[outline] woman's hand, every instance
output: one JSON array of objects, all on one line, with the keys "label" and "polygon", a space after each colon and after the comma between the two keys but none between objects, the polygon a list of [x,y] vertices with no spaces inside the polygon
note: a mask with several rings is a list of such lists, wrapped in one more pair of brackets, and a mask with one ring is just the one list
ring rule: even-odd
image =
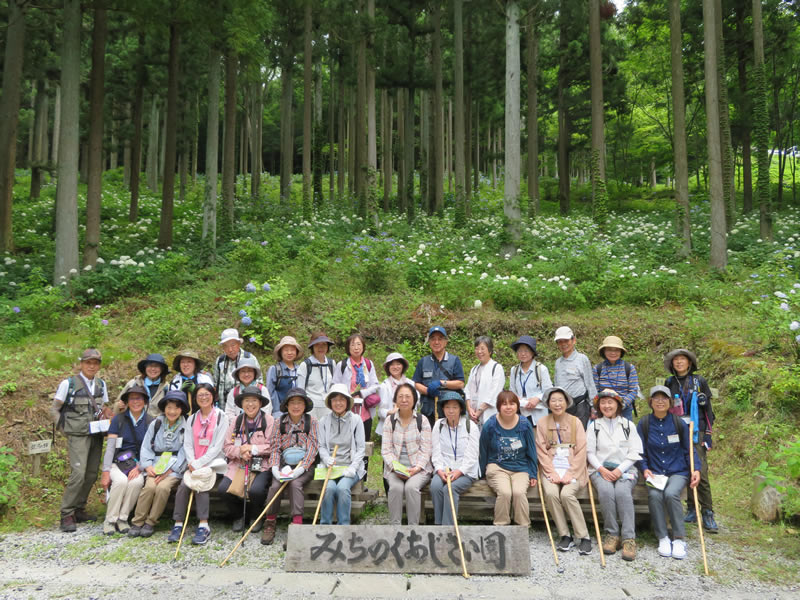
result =
[{"label": "woman's hand", "polygon": [[649,479],[653,477],[653,474],[651,470],[649,469],[647,469],[643,471],[643,476],[645,479],[645,480]]},{"label": "woman's hand", "polygon": [[597,470],[605,480],[611,482],[617,481],[622,475],[621,471],[617,467],[612,471],[603,466],[602,466]]},{"label": "woman's hand", "polygon": [[526,410],[532,410],[536,408],[540,401],[540,398],[530,398],[525,406]]},{"label": "woman's hand", "polygon": [[133,480],[141,474],[141,472],[138,466],[135,466],[128,474],[128,481],[132,481]]},{"label": "woman's hand", "polygon": [[689,484],[691,488],[694,488],[699,484],[700,480],[700,471],[696,470],[692,473],[691,479]]},{"label": "woman's hand", "polygon": [[239,449],[240,457],[245,461],[249,461],[252,455],[252,445],[249,444],[240,446],[240,451]]},{"label": "woman's hand", "polygon": [[418,473],[423,469],[419,468],[421,467],[415,466],[411,468],[410,467],[408,477],[409,479]]},{"label": "woman's hand", "polygon": [[450,473],[450,480],[451,482],[455,481],[463,475],[463,474],[460,470],[456,469],[457,470],[452,470]]},{"label": "woman's hand", "polygon": [[148,466],[145,470],[147,476],[157,478],[158,476],[155,471],[153,466]]},{"label": "woman's hand", "polygon": [[537,479],[535,478],[530,478],[530,487],[536,487],[537,485]]},{"label": "woman's hand", "polygon": [[447,483],[447,472],[441,469],[437,471],[437,475],[439,476],[443,483]]},{"label": "woman's hand", "polygon": [[107,471],[103,471],[101,477],[101,483],[102,487],[107,491],[111,483],[110,472]]}]

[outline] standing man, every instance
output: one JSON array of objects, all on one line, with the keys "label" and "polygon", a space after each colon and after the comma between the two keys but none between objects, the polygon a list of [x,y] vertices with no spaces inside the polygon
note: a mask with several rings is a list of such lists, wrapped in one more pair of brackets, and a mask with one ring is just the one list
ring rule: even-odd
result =
[{"label": "standing man", "polygon": [[425,342],[431,347],[431,354],[424,357],[418,361],[413,377],[416,389],[421,396],[421,413],[426,416],[432,426],[436,419],[444,414],[438,398],[440,391],[447,389],[462,393],[465,383],[465,378],[462,363],[457,356],[449,354],[446,350],[448,339],[447,333],[444,327],[437,325],[430,328]]},{"label": "standing man", "polygon": [[557,359],[555,364],[554,385],[563,388],[573,398],[574,402],[566,412],[579,418],[586,430],[591,412],[591,404],[597,392],[592,373],[592,366],[587,356],[575,349],[576,339],[570,327],[562,326],[557,329],[555,335],[555,341],[562,356]]},{"label": "standing man", "polygon": [[113,417],[105,382],[96,376],[101,366],[101,354],[97,349],[89,348],[80,356],[80,372],[61,381],[54,397],[52,412],[56,426],[66,435],[68,456],[71,470],[62,499],[60,529],[65,532],[76,532],[76,523],[94,520],[86,511],[88,497],[96,481],[101,459],[104,431],[108,429],[108,421],[105,421],[105,428],[92,423]]},{"label": "standing man", "polygon": [[218,344],[222,346],[223,353],[217,357],[213,369],[213,378],[218,400],[219,407],[224,410],[228,394],[237,384],[233,374],[242,358],[252,358],[258,368],[258,374],[256,381],[263,384],[260,365],[255,356],[241,348],[243,341],[239,336],[238,330],[234,328],[224,329],[221,335],[221,340]]}]

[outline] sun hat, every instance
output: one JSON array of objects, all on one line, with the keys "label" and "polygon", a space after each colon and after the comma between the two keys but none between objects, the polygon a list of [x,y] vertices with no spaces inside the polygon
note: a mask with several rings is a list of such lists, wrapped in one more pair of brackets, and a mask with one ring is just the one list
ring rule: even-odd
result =
[{"label": "sun hat", "polygon": [[605,398],[607,397],[615,399],[618,404],[620,408],[624,408],[624,402],[621,396],[614,390],[610,388],[606,388],[599,392],[597,396],[595,397],[593,402],[595,409],[599,410],[599,402],[601,398]]},{"label": "sun hat", "polygon": [[137,367],[141,374],[146,376],[146,368],[149,363],[156,363],[162,366],[162,371],[161,376],[163,376],[169,372],[169,367],[163,355],[159,353],[150,353],[145,359],[141,360],[137,363]]},{"label": "sun hat", "polygon": [[679,348],[671,351],[664,357],[664,365],[666,370],[671,373],[675,373],[672,362],[675,357],[679,355],[685,355],[690,361],[689,373],[692,373],[698,369],[698,363],[696,355],[692,352],[683,348]]},{"label": "sun hat", "polygon": [[445,404],[449,401],[457,401],[460,406],[462,415],[466,413],[466,403],[464,397],[458,392],[454,390],[446,390],[439,395],[439,399],[440,405],[443,409]]},{"label": "sun hat", "polygon": [[241,357],[237,367],[232,371],[232,375],[234,379],[238,380],[238,375],[239,371],[245,368],[249,368],[255,370],[255,375],[254,380],[258,380],[261,376],[262,373],[257,361],[253,355]]},{"label": "sun hat", "polygon": [[339,383],[332,385],[325,397],[325,406],[332,411],[331,404],[332,397],[338,394],[343,396],[348,400],[347,411],[351,410],[353,405],[353,399],[346,384],[342,383]]},{"label": "sun hat", "polygon": [[242,408],[243,400],[246,397],[257,397],[261,403],[261,408],[263,408],[269,404],[270,400],[267,396],[263,395],[261,388],[257,385],[249,385],[247,387],[234,397],[234,402],[237,407]]},{"label": "sun hat", "polygon": [[536,346],[537,344],[536,339],[531,336],[527,335],[521,335],[516,341],[511,344],[511,348],[516,352],[520,345],[527,345],[532,351],[537,356]]},{"label": "sun hat", "polygon": [[303,388],[295,387],[290,389],[283,400],[280,405],[280,409],[282,413],[287,413],[289,400],[295,397],[299,397],[305,401],[305,408],[304,412],[307,413],[313,409],[313,402]]},{"label": "sun hat", "polygon": [[185,417],[190,411],[190,407],[188,403],[187,397],[185,392],[181,390],[170,390],[158,401],[158,408],[162,413],[165,410],[167,403],[171,401],[176,402],[180,405],[182,413]]},{"label": "sun hat", "polygon": [[210,466],[207,466],[191,471],[187,469],[184,475],[184,482],[187,487],[196,492],[205,492],[210,490],[214,487],[216,480],[216,473]]},{"label": "sun hat", "polygon": [[667,386],[661,385],[657,385],[650,388],[648,399],[649,403],[655,394],[660,393],[665,394],[670,401],[670,406],[672,406],[673,399],[671,391]]},{"label": "sun hat", "polygon": [[200,372],[206,365],[205,361],[203,361],[195,351],[190,349],[184,349],[175,356],[172,367],[175,372],[180,373],[180,358],[191,358],[195,360],[195,372]]},{"label": "sun hat", "polygon": [[147,391],[141,385],[135,384],[123,391],[120,397],[123,402],[127,404],[129,400],[129,396],[132,394],[138,394],[144,397],[145,403],[149,402],[149,396]]},{"label": "sun hat", "polygon": [[605,359],[605,355],[604,348],[615,348],[621,350],[623,356],[627,352],[620,337],[611,335],[613,336],[607,336],[599,347],[597,352]]},{"label": "sun hat", "polygon": [[272,352],[276,361],[277,362],[281,360],[280,352],[282,348],[288,345],[294,346],[297,350],[297,355],[295,360],[299,360],[302,356],[304,351],[302,347],[298,343],[294,337],[290,336],[283,336]]},{"label": "sun hat", "polygon": [[402,354],[398,352],[391,352],[386,358],[383,364],[386,375],[390,376],[389,370],[389,366],[392,362],[397,361],[401,362],[403,365],[403,374],[408,369],[409,365],[408,360],[404,358]]},{"label": "sun hat", "polygon": [[446,339],[448,339],[448,335],[445,328],[440,325],[435,325],[430,328],[427,334],[425,342],[427,344],[431,337],[434,333],[438,333],[442,335]]},{"label": "sun hat", "polygon": [[327,343],[330,350],[330,346],[335,345],[333,341],[322,332],[315,332],[312,336],[311,340],[308,345],[308,348],[312,348],[315,344],[320,343]]},{"label": "sun hat", "polygon": [[102,361],[101,353],[97,349],[93,348],[89,348],[84,350],[79,359],[81,362],[89,360],[95,360]]},{"label": "sun hat", "polygon": [[566,326],[562,326],[556,329],[554,341],[564,340],[568,340],[574,338],[574,332],[570,327]]},{"label": "sun hat", "polygon": [[549,402],[551,394],[556,391],[561,392],[565,396],[567,404],[567,410],[574,405],[574,401],[570,394],[563,388],[555,386],[544,391],[541,402],[545,404],[549,409]]},{"label": "sun hat", "polygon": [[243,343],[244,340],[240,337],[237,329],[233,328],[229,328],[224,330],[221,334],[221,339],[218,345],[222,345],[229,341],[233,340],[237,340],[239,343]]}]

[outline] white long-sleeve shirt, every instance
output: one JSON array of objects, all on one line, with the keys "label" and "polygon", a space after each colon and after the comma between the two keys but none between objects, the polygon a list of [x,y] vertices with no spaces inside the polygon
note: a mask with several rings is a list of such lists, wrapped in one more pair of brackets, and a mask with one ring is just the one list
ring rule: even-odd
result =
[{"label": "white long-sleeve shirt", "polygon": [[587,460],[590,466],[588,471],[592,473],[605,463],[616,463],[623,474],[630,470],[641,457],[643,450],[642,442],[635,424],[623,417],[615,417],[611,419],[603,417],[589,423],[586,433],[587,451]]},{"label": "white long-sleeve shirt", "polygon": [[527,403],[535,398],[541,399],[544,391],[552,387],[552,382],[546,366],[533,360],[527,371],[523,370],[520,364],[510,367],[510,385],[509,389],[517,395],[520,401],[521,413],[524,417],[531,416],[534,426],[544,416],[548,415],[548,407],[540,401],[534,409],[530,410],[525,407]]},{"label": "white long-sleeve shirt", "polygon": [[480,428],[472,422],[468,433],[466,423],[468,417],[462,416],[459,421],[458,427],[454,429],[449,426],[445,418],[440,419],[435,422],[431,433],[432,447],[432,462],[434,471],[450,469],[458,470],[474,479],[479,479],[479,450]]},{"label": "white long-sleeve shirt", "polygon": [[475,411],[483,404],[489,405],[481,415],[481,424],[485,423],[489,418],[497,413],[496,406],[496,400],[499,393],[503,390],[505,383],[505,375],[503,367],[492,358],[484,365],[479,363],[470,370],[465,392],[466,400]]},{"label": "white long-sleeve shirt", "polygon": [[[376,430],[376,435],[382,435],[384,423],[389,413],[394,406],[394,394],[397,386],[403,383],[409,383],[413,388],[414,384],[412,380],[404,376],[399,380],[394,379],[393,377],[389,376],[382,382],[378,388],[378,393],[381,399],[381,401],[377,408],[378,418],[378,422]],[[419,411],[420,402],[416,402],[415,413]]]}]

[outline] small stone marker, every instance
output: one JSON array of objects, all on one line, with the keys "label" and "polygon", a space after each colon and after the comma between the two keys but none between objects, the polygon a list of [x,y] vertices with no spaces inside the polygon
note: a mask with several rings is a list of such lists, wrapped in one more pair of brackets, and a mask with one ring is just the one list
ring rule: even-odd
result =
[{"label": "small stone marker", "polygon": [[[450,526],[378,526],[290,525],[285,563],[285,571],[308,572],[415,573],[462,574],[461,561],[454,528]],[[530,575],[529,529],[521,526],[464,526],[459,528],[468,572],[474,574]]]},{"label": "small stone marker", "polygon": [[44,440],[38,440],[29,442],[28,449],[28,454],[33,456],[33,475],[38,476],[40,471],[41,459],[41,455],[50,452],[52,445],[52,439],[46,439]]}]

